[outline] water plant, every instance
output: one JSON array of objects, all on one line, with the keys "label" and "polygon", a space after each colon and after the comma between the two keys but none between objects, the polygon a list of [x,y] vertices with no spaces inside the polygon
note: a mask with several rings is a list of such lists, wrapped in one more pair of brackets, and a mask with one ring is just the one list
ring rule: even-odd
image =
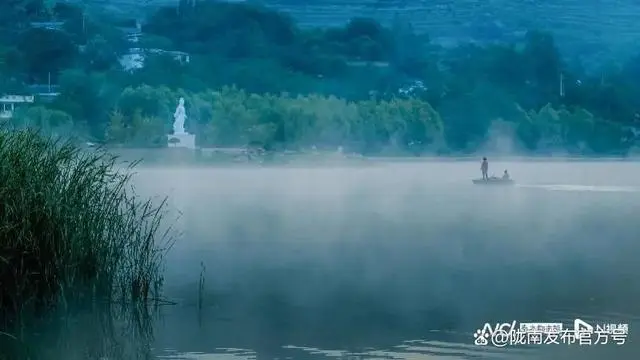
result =
[{"label": "water plant", "polygon": [[161,230],[165,207],[165,200],[142,199],[136,194],[130,181],[135,163],[120,167],[115,157],[102,150],[86,151],[69,141],[54,140],[31,130],[10,131],[0,129],[0,330],[25,314],[43,314],[53,309],[91,304],[128,303],[145,303],[158,298],[163,280],[162,274],[163,256],[173,240],[169,229]]}]

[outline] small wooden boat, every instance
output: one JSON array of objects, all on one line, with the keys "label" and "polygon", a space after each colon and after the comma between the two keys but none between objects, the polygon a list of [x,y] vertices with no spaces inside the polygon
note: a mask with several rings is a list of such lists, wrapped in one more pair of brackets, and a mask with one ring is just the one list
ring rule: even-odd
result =
[{"label": "small wooden boat", "polygon": [[513,185],[515,184],[514,180],[510,179],[506,179],[495,177],[491,177],[488,179],[473,179],[472,182],[477,185]]}]

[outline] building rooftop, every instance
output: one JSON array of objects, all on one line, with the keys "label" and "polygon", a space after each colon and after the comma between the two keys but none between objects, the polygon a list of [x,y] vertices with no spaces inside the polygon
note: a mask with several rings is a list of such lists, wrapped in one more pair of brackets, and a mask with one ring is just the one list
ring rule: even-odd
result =
[{"label": "building rooftop", "polygon": [[31,22],[30,24],[32,28],[46,29],[51,30],[60,30],[64,26],[65,22]]},{"label": "building rooftop", "polygon": [[28,86],[29,91],[33,94],[42,95],[47,95],[58,94],[59,92],[59,86],[57,85],[37,84],[32,85]]},{"label": "building rooftop", "polygon": [[34,96],[30,95],[29,96],[21,95],[2,95],[4,96],[0,96],[0,103],[33,103],[34,101]]}]

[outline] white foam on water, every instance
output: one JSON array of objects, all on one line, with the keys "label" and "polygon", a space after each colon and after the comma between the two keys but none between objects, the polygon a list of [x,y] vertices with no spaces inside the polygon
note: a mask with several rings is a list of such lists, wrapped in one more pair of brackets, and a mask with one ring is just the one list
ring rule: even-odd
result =
[{"label": "white foam on water", "polygon": [[530,188],[546,190],[551,191],[563,191],[586,192],[640,192],[640,188],[636,187],[622,186],[611,186],[589,185],[563,184],[532,185],[524,185],[520,184],[515,186],[522,188]]}]

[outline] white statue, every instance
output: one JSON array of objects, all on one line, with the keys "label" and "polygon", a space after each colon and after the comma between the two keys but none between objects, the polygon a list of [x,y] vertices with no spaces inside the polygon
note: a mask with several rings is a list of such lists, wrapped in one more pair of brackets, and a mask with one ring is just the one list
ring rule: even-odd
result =
[{"label": "white statue", "polygon": [[179,103],[174,114],[175,121],[173,126],[175,135],[179,135],[186,134],[184,127],[185,121],[187,117],[184,105],[184,98],[181,97],[179,100]]}]

